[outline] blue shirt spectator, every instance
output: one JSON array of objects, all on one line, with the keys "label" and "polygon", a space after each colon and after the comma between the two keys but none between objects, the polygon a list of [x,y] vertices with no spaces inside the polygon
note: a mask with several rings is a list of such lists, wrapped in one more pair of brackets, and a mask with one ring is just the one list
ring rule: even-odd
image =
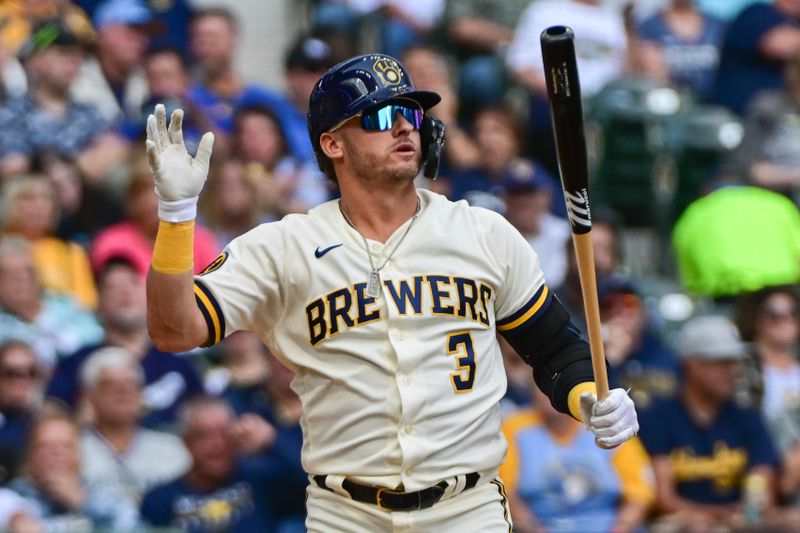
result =
[{"label": "blue shirt spectator", "polygon": [[218,531],[228,531],[261,533],[274,530],[274,511],[272,502],[277,483],[269,475],[271,469],[253,460],[241,462],[231,476],[219,486],[206,490],[193,486],[184,478],[158,486],[147,493],[143,500],[140,512],[143,519],[151,525],[159,527],[177,526],[183,531],[194,533]]},{"label": "blue shirt spectator", "polygon": [[[142,394],[145,407],[147,411],[142,421],[142,425],[149,428],[163,428],[175,424],[179,406],[188,399],[203,392],[202,384],[195,370],[187,359],[172,353],[160,351],[151,344],[140,361],[144,372],[145,384]],[[62,401],[71,407],[75,407],[78,401],[80,385],[78,376],[83,362],[96,350],[109,345],[105,342],[84,347],[58,363],[45,395]]]},{"label": "blue shirt spectator", "polygon": [[784,84],[783,72],[786,60],[797,52],[778,45],[777,41],[785,41],[787,36],[781,33],[786,30],[796,38],[800,31],[800,24],[796,18],[800,13],[791,13],[780,10],[778,1],[772,4],[753,4],[744,9],[730,24],[723,43],[719,67],[714,86],[713,99],[716,103],[726,106],[738,114],[743,114],[753,96],[760,91],[770,89],[774,90],[782,88]]},{"label": "blue shirt spectator", "polygon": [[638,28],[639,37],[648,44],[655,46],[659,51],[670,81],[679,87],[688,89],[701,98],[707,97],[712,87],[719,60],[721,43],[724,36],[725,24],[721,19],[698,12],[697,14],[701,21],[701,28],[694,36],[688,36],[678,32],[672,27],[665,11],[662,11],[644,20]]},{"label": "blue shirt spectator", "polygon": [[700,425],[684,403],[678,397],[663,401],[640,415],[641,428],[640,435],[648,451],[653,457],[662,456],[668,457],[674,473],[677,494],[694,502],[716,504],[734,503],[741,499],[743,479],[748,470],[756,466],[779,466],[779,459],[758,411],[741,408],[730,401],[721,406],[719,412],[708,425]]},{"label": "blue shirt spectator", "polygon": [[[733,526],[737,519],[734,510],[744,502],[744,485],[768,487],[772,484],[779,459],[758,412],[739,407],[733,402],[740,362],[748,357],[735,324],[720,314],[691,317],[683,326],[678,336],[678,350],[681,356],[684,379],[679,396],[664,400],[640,416],[641,438],[652,458],[656,480],[658,506],[677,531],[694,531],[706,525]],[[765,490],[760,497],[762,508],[754,511],[768,514],[773,501],[770,492]]]},{"label": "blue shirt spectator", "polygon": [[179,428],[186,447],[192,458],[192,466],[184,476],[174,481],[155,487],[144,496],[141,507],[141,515],[150,525],[176,527],[192,533],[219,531],[256,532],[275,531],[275,518],[277,498],[284,489],[287,478],[283,461],[267,455],[250,454],[244,457],[239,454],[253,452],[270,444],[271,438],[251,440],[259,432],[247,432],[246,426],[252,427],[252,418],[246,423],[243,416],[237,420],[228,405],[219,398],[200,397],[188,403],[181,413]]}]

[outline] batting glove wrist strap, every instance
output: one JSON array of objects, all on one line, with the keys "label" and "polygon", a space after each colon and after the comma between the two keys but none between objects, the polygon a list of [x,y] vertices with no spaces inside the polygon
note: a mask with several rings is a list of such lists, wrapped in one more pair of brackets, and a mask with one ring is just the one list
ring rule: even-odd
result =
[{"label": "batting glove wrist strap", "polygon": [[158,216],[160,220],[167,222],[182,222],[195,219],[197,214],[197,205],[199,197],[197,196],[180,200],[169,201],[159,198],[158,203]]}]

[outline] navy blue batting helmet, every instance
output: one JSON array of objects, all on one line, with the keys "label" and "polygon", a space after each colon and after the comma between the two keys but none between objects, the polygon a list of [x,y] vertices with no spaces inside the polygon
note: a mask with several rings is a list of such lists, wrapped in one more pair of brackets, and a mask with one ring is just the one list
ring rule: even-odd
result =
[{"label": "navy blue batting helmet", "polygon": [[[424,111],[440,102],[441,98],[436,92],[416,90],[410,77],[404,66],[397,59],[384,54],[366,54],[349,59],[336,65],[327,71],[316,84],[310,97],[307,117],[309,134],[318,160],[322,157],[319,141],[321,135],[344,120],[364,110],[387,102],[398,97],[410,98],[417,101]],[[423,139],[423,158],[427,151],[426,140]]]}]

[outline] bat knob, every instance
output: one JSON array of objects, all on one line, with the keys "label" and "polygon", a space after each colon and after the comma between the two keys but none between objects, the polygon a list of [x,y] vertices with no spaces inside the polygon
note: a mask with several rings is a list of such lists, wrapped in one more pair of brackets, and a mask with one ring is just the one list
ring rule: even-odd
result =
[{"label": "bat knob", "polygon": [[555,43],[565,41],[570,41],[574,39],[574,32],[570,27],[562,25],[555,25],[547,28],[541,33],[540,40],[544,43]]}]

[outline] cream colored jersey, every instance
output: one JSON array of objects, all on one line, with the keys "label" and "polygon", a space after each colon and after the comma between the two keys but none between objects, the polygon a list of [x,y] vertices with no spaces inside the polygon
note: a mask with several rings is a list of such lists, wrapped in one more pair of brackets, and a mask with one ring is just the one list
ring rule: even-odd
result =
[{"label": "cream colored jersey", "polygon": [[[296,372],[292,386],[302,401],[303,467],[311,474],[343,475],[363,483],[417,491],[448,477],[471,472],[490,473],[497,469],[506,453],[498,403],[506,389],[506,379],[495,329],[510,329],[529,320],[551,300],[537,257],[524,238],[499,214],[420,189],[420,214],[381,272],[381,294],[373,299],[365,292],[371,266],[362,236],[344,220],[336,201],[322,204],[305,215],[289,215],[280,221],[262,225],[234,240],[217,260],[196,278],[195,295],[208,323],[212,343],[239,329],[257,332],[275,354]],[[381,266],[412,222],[408,220],[384,243],[367,241],[375,264]]]}]

